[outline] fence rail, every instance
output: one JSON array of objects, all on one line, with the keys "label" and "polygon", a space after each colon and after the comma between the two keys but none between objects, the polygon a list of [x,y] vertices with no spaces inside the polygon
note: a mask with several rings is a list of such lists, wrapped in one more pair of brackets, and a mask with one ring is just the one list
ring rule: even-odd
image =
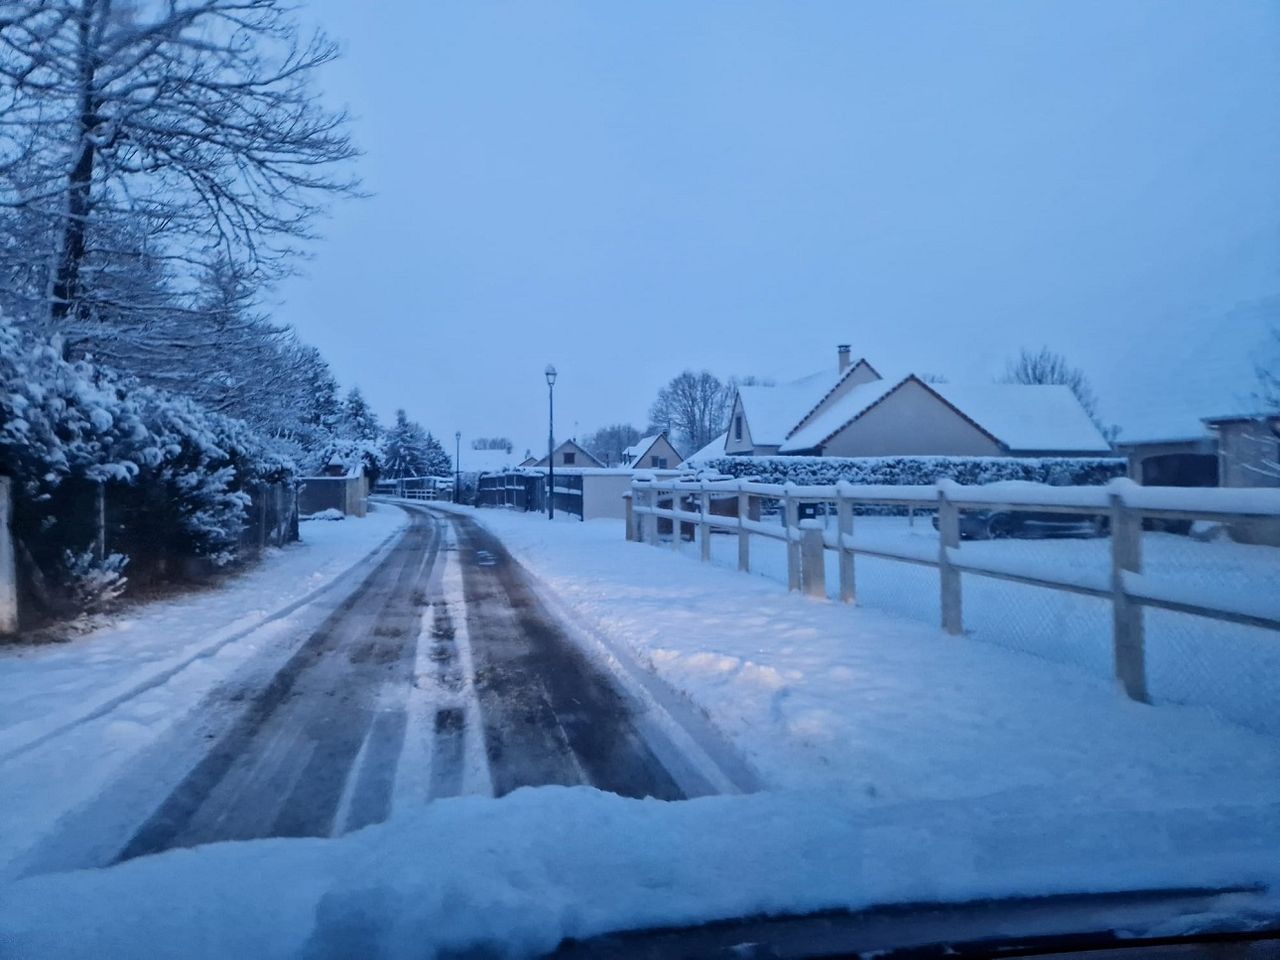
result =
[{"label": "fence rail", "polygon": [[[633,483],[626,524],[627,539],[657,545],[661,539],[660,520],[670,521],[671,545],[678,549],[685,532],[699,543],[701,560],[710,561],[713,531],[737,534],[739,571],[750,571],[752,536],[785,542],[788,589],[826,597],[825,557],[829,550],[837,555],[840,600],[856,603],[855,557],[859,555],[935,568],[939,571],[941,625],[948,634],[963,634],[962,574],[998,579],[1110,600],[1114,672],[1132,699],[1148,701],[1143,612],[1148,607],[1271,630],[1280,630],[1280,590],[1263,597],[1231,596],[1225,591],[1204,591],[1203,595],[1142,575],[1143,519],[1280,524],[1280,489],[1146,488],[1122,479],[1100,487],[1054,487],[1016,481],[968,487],[946,481],[922,486],[891,486],[763,484],[752,480],[638,480]],[[1016,559],[971,559],[961,547],[961,514],[966,511],[1012,511],[1092,517],[1111,540],[1109,568],[1079,573]],[[856,534],[855,511],[888,507],[937,514],[938,545],[868,543]],[[815,504],[836,516],[836,530],[825,530],[822,520],[799,518],[802,510],[813,515]],[[781,504],[781,523],[758,521],[761,501]],[[714,512],[713,502],[737,500],[733,513]]]}]

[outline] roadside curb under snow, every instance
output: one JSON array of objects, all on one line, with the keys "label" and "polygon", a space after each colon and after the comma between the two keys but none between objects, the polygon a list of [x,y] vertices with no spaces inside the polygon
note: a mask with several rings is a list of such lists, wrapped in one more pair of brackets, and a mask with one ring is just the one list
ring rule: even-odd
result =
[{"label": "roadside curb under snow", "polygon": [[302,607],[315,601],[336,583],[359,567],[378,560],[403,533],[406,527],[402,524],[347,566],[339,570],[302,596],[291,601],[247,625],[233,628],[229,634],[220,636],[194,652],[186,652],[158,665],[156,671],[142,681],[132,676],[126,682],[104,691],[103,698],[73,718],[63,720],[51,728],[27,732],[25,739],[21,735],[21,728],[35,722],[30,720],[11,730],[8,737],[0,738],[0,763],[7,763],[79,726],[105,716],[133,698],[162,685],[198,661],[212,657],[229,645],[245,638],[271,623],[283,619]]}]

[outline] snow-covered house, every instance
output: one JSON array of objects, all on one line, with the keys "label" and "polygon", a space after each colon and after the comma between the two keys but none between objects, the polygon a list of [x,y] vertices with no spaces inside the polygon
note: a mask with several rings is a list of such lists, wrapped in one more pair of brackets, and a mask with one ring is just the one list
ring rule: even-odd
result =
[{"label": "snow-covered house", "polygon": [[731,411],[724,453],[744,455],[897,456],[1093,456],[1110,454],[1109,445],[1068,387],[1047,385],[930,383],[913,374],[885,377],[865,359],[851,360],[848,345],[839,346],[836,373],[816,373],[785,385],[739,387]]},{"label": "snow-covered house", "polygon": [[[584,448],[573,440],[566,440],[556,447],[554,451],[554,464],[555,468],[592,467],[598,468],[606,466]],[[543,456],[534,466],[544,468],[550,464],[548,456]]]},{"label": "snow-covered house", "polygon": [[674,447],[664,432],[643,438],[623,451],[621,461],[623,465],[646,469],[665,469],[678,467],[684,459]]}]

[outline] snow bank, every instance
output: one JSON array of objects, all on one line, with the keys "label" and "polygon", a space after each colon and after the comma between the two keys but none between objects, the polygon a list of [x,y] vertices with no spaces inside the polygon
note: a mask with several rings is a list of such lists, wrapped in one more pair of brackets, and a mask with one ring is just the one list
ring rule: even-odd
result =
[{"label": "snow bank", "polygon": [[14,955],[36,960],[111,957],[329,957],[429,958],[473,949],[487,956],[532,956],[551,950],[565,937],[585,937],[611,931],[884,904],[1151,888],[1168,884],[1208,887],[1279,880],[1280,818],[1274,805],[1170,811],[1155,821],[1134,812],[1028,808],[1014,795],[947,803],[887,803],[859,795],[833,791],[708,798],[678,803],[625,799],[586,788],[545,787],[518,791],[500,800],[465,798],[437,802],[402,818],[336,840],[300,839],[227,843],[135,860],[111,869],[32,878],[0,893],[0,939]]},{"label": "snow bank", "polygon": [[301,521],[338,521],[345,520],[346,516],[342,511],[335,508],[327,508],[327,509],[314,513],[299,516]]}]

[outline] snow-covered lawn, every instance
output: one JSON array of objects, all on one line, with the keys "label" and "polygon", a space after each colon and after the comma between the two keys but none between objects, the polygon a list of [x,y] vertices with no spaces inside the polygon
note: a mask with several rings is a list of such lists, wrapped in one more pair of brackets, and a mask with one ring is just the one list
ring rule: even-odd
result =
[{"label": "snow-covered lawn", "polygon": [[388,540],[409,521],[399,508],[381,506],[361,520],[302,523],[300,543],[267,552],[262,559],[219,586],[152,603],[130,606],[107,625],[60,644],[0,646],[0,825],[0,877],[5,860],[53,822],[56,815],[92,793],[96,786],[197,704],[206,691],[269,642],[298,628],[303,606]]},{"label": "snow-covered lawn", "polygon": [[[1280,713],[1275,707],[1280,691],[1280,636],[1272,631],[1149,608],[1145,613],[1148,685],[1156,702],[1210,706],[1228,718],[1280,737]],[[1107,600],[971,575],[963,575],[964,627],[971,638],[1080,667],[1101,678],[1112,673],[1111,606]],[[1280,548],[1239,544],[1223,538],[1207,542],[1165,533],[1146,533],[1143,538],[1144,581],[1172,594],[1211,598],[1219,602],[1251,604],[1270,597],[1273,609],[1280,606]],[[1105,581],[1110,568],[1110,542],[1108,538],[964,541],[960,555],[974,562],[1045,572],[1058,579]],[[936,626],[940,621],[938,575],[933,569],[869,557],[856,558],[859,604]],[[867,545],[936,556],[937,536],[927,516],[909,524],[905,518],[857,518],[854,535]],[[752,537],[751,570],[780,583],[786,583],[785,546],[781,541]],[[721,535],[712,537],[712,560],[719,566],[737,569],[737,536]],[[827,552],[827,595],[839,597],[836,556]],[[680,551],[694,557],[698,546],[684,542]]]},{"label": "snow-covered lawn", "polygon": [[877,611],[802,598],[767,577],[745,576],[667,549],[623,542],[619,521],[550,522],[535,516],[488,510],[476,514],[548,588],[549,603],[579,625],[583,643],[605,662],[638,660],[704,711],[756,770],[764,791],[674,803],[623,799],[586,788],[526,788],[498,801],[472,797],[438,801],[340,839],[254,841],[174,851],[105,870],[28,878],[0,893],[0,940],[31,956],[359,956],[375,937],[384,957],[424,957],[446,948],[502,944],[516,955],[552,948],[561,937],[769,912],[796,912],[879,903],[1280,881],[1280,743],[1202,708],[1133,704],[1104,674],[989,643],[943,635],[935,626]]}]

